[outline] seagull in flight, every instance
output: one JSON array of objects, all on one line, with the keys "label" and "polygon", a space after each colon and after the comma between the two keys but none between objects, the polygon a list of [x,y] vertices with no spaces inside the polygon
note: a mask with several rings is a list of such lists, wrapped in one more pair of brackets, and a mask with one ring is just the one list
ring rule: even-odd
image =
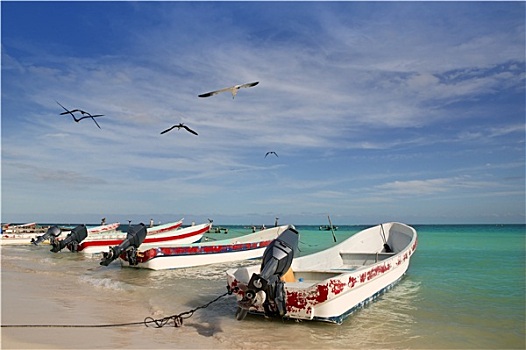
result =
[{"label": "seagull in flight", "polygon": [[272,151],[267,152],[265,155],[265,159],[269,154],[273,154],[277,157],[279,157],[276,152]]},{"label": "seagull in flight", "polygon": [[[82,119],[91,118],[95,123],[100,130],[101,128],[100,126],[94,118],[103,116],[105,116],[100,114],[96,115],[92,115],[89,113],[80,109],[76,109],[70,110],[67,109],[57,101],[55,102],[62,107],[65,111],[65,112],[60,113],[60,115],[64,115],[68,114],[71,115],[75,122],[79,123]],[[74,113],[75,113],[78,112],[82,114],[82,117],[79,118],[75,117]]]},{"label": "seagull in flight", "polygon": [[230,91],[232,95],[233,100],[234,99],[237,93],[240,88],[247,88],[255,86],[260,82],[251,82],[253,83],[248,83],[237,85],[206,93],[197,96],[200,97],[209,97],[218,94],[222,92]]},{"label": "seagull in flight", "polygon": [[183,128],[187,130],[189,132],[195,135],[197,135],[199,134],[185,125],[181,123],[176,125],[175,125],[161,132],[160,134],[164,134],[170,131],[175,128],[179,129]]}]

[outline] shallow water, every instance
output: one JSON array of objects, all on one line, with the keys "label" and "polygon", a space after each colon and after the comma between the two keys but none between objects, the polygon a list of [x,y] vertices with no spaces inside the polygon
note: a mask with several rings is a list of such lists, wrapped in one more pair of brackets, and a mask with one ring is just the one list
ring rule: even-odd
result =
[{"label": "shallow water", "polygon": [[[237,321],[234,316],[236,305],[234,296],[226,296],[206,308],[199,309],[178,328],[167,326],[159,329],[140,325],[105,328],[2,328],[2,348],[71,348],[80,349],[103,348],[201,348],[272,349],[279,348],[298,349],[338,348],[355,349],[453,349],[525,349],[525,225],[415,225],[419,235],[419,244],[407,274],[398,285],[365,308],[353,314],[341,326],[322,323],[285,321],[250,315],[243,321]],[[225,270],[234,265],[229,264],[165,271],[154,271],[123,268],[116,262],[107,267],[98,266],[99,259],[86,257],[66,251],[56,254],[49,252],[49,246],[29,246],[5,247],[1,250],[2,325],[62,324],[75,325],[92,325],[141,322],[147,317],[160,318],[181,313],[206,304],[226,292]],[[314,226],[296,226],[300,233],[300,254],[304,255],[331,246],[334,242],[330,231],[320,231]],[[215,240],[251,232],[241,226],[229,226],[229,234],[208,234]],[[338,243],[364,226],[341,226],[335,233]],[[257,263],[247,261],[234,264],[238,266]]]}]

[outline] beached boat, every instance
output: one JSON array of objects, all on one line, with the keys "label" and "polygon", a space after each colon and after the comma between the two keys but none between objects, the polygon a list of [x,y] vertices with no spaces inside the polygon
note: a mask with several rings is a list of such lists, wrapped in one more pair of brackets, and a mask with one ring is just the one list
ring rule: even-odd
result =
[{"label": "beached boat", "polygon": [[4,226],[0,240],[0,246],[15,245],[26,245],[31,244],[31,240],[36,238],[39,235],[45,234],[49,227],[37,226],[35,222],[30,224],[19,225],[11,226]]},{"label": "beached boat", "polygon": [[[158,232],[154,234],[148,234],[141,245],[142,250],[161,246],[168,246],[180,244],[187,244],[195,242],[201,239],[204,234],[212,227],[212,223],[209,223],[191,226],[182,228],[176,223],[172,226],[176,228],[169,229],[165,228],[162,232]],[[76,251],[86,254],[96,254],[105,252],[112,246],[117,246],[126,238],[127,234],[123,232],[118,232],[120,233],[109,235],[104,235],[100,237],[89,236],[86,238],[75,247]]]},{"label": "beached boat", "polygon": [[19,245],[26,245],[31,244],[31,240],[36,239],[39,235],[47,233],[44,230],[43,232],[33,233],[3,233],[0,239],[0,246]]},{"label": "beached boat", "polygon": [[[124,240],[127,234],[126,232],[114,230],[110,232],[96,230],[93,233],[91,229],[87,231],[87,236],[78,241],[74,239],[77,243],[65,245],[70,251],[83,251],[87,254],[91,254],[100,253],[108,247],[108,244],[118,244]],[[166,239],[175,233],[175,232],[182,225],[183,219],[178,221],[146,228],[144,229],[147,230],[147,235],[151,235],[161,239]],[[55,249],[62,250],[57,248]]]},{"label": "beached boat", "polygon": [[40,226],[35,222],[31,222],[33,223],[19,224],[14,225],[9,223],[7,224],[3,224],[2,227],[2,233],[5,234],[10,234],[33,233],[38,233],[42,232],[43,233],[46,231],[47,227]]},{"label": "beached boat", "polygon": [[149,249],[145,249],[144,243],[140,246],[140,250],[136,252],[136,256],[131,257],[127,254],[121,254],[120,259],[122,266],[158,270],[184,268],[251,259],[260,258],[268,245],[283,232],[293,226],[289,225],[284,225],[259,231],[243,236],[227,239],[189,244],[190,245],[179,245],[175,247],[156,247]]},{"label": "beached boat", "polygon": [[[52,226],[48,226],[46,227],[42,226],[37,228],[34,232],[27,232],[27,228],[25,233],[9,233],[6,231],[2,235],[0,241],[0,245],[27,245],[36,242],[40,243],[39,236],[43,236]],[[109,234],[117,232],[120,222],[110,224],[97,226],[88,228],[88,235],[94,235]],[[69,229],[64,228],[60,228],[60,236],[64,237],[71,232]],[[47,238],[42,243],[48,244],[50,243]],[[20,226],[26,226],[25,224]]]},{"label": "beached boat", "polygon": [[[88,228],[88,235],[103,234],[108,234],[114,232],[116,232],[120,225],[120,224],[121,223],[117,222],[115,223],[107,224]],[[66,233],[68,232],[63,232]]]},{"label": "beached boat", "polygon": [[147,235],[153,235],[167,232],[172,231],[181,227],[184,219],[182,219],[176,222],[172,222],[165,224],[158,225],[150,227],[147,228]]},{"label": "beached boat", "polygon": [[[411,257],[417,246],[417,233],[414,228],[400,223],[385,223],[359,232],[337,245],[316,253],[292,259],[289,266],[282,266],[276,271],[269,272],[268,263],[275,260],[263,258],[262,266],[253,266],[227,270],[228,288],[236,295],[238,302],[237,318],[242,320],[248,312],[270,316],[279,316],[292,319],[325,321],[339,324],[352,313],[397,283],[407,271]],[[272,270],[274,265],[269,265]]]}]

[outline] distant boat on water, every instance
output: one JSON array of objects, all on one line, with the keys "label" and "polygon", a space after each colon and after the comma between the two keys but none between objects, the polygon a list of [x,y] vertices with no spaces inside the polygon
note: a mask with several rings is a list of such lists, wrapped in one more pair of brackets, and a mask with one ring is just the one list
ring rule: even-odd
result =
[{"label": "distant boat on water", "polygon": [[334,231],[338,230],[338,227],[333,225],[321,225],[323,226],[319,226],[319,230],[324,231],[329,231],[333,230]]}]

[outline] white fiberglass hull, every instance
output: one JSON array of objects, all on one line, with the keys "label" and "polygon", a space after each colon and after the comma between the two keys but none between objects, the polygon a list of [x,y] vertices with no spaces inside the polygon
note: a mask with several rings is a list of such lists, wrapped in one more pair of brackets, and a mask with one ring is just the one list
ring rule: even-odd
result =
[{"label": "white fiberglass hull", "polygon": [[287,230],[292,225],[283,225],[263,230],[244,236],[216,241],[197,243],[186,245],[180,245],[176,247],[159,247],[149,250],[141,245],[136,265],[131,265],[126,261],[127,257],[121,257],[121,265],[125,267],[145,268],[156,270],[174,269],[199,266],[260,258],[269,244],[283,232]]},{"label": "white fiberglass hull", "polygon": [[[43,235],[45,231],[43,232],[32,233],[12,234],[3,234],[0,240],[0,245],[27,245],[31,244],[31,240]],[[97,236],[113,234],[119,233],[117,230],[120,224],[121,223],[114,223],[110,224],[104,225],[88,228],[88,235]],[[65,238],[71,231],[63,230],[60,235],[59,239]],[[49,239],[40,244],[50,244]]]},{"label": "white fiberglass hull", "polygon": [[[417,233],[412,227],[398,223],[387,223],[364,230],[337,245],[320,252],[294,259],[291,266],[291,272],[293,279],[284,283],[286,306],[285,318],[325,321],[339,324],[350,314],[388,289],[401,279],[408,269],[411,257],[417,247]],[[237,291],[236,298],[241,301],[244,292],[238,286],[246,285],[253,273],[259,273],[259,266],[227,270],[227,282],[230,288]],[[256,305],[249,312],[263,314],[265,310],[261,305]],[[393,251],[388,253],[385,248],[385,244],[389,245]]]},{"label": "white fiberglass hull", "polygon": [[162,256],[157,257],[148,261],[135,266],[129,266],[128,263],[121,259],[121,265],[127,267],[143,268],[155,270],[162,270],[184,268],[231,262],[245,260],[260,258],[267,246],[247,251],[225,253],[207,254],[206,257],[199,255]]}]

